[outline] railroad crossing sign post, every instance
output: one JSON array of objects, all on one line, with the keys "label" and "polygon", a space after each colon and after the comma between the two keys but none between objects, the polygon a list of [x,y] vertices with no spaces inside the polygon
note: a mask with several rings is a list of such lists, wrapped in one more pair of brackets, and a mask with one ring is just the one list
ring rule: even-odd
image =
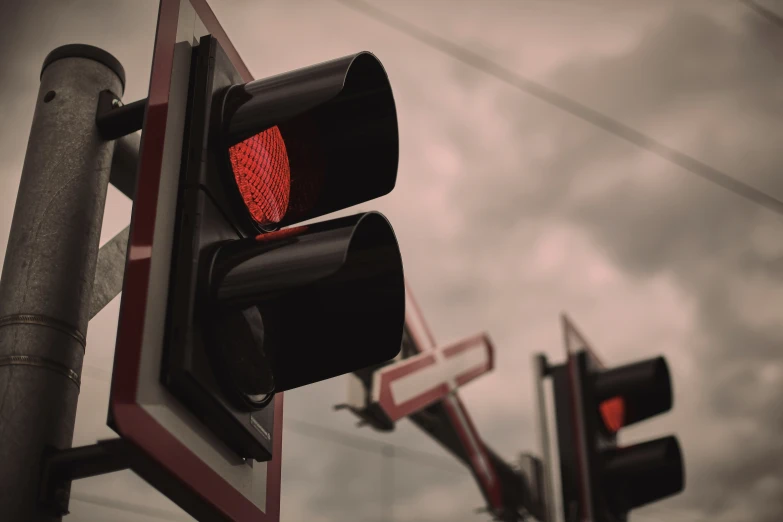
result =
[{"label": "railroad crossing sign post", "polygon": [[392,432],[400,419],[407,418],[470,469],[488,505],[478,511],[490,513],[496,521],[515,522],[527,519],[528,515],[550,522],[544,513],[546,499],[545,470],[540,458],[524,453],[513,466],[490,449],[481,438],[458,394],[458,388],[491,371],[494,365],[494,348],[488,333],[481,333],[447,345],[437,345],[409,289],[406,293],[407,300],[405,332],[400,359],[355,371],[348,381],[348,399],[346,403],[337,405],[335,409],[348,409],[360,419],[359,426],[369,426],[378,431]]}]

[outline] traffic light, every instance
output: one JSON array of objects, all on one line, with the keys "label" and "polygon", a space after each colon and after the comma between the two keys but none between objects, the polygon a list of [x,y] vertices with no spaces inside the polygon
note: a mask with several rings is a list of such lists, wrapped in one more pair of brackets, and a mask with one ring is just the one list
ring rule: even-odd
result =
[{"label": "traffic light", "polygon": [[205,35],[194,49],[178,198],[162,378],[168,389],[242,458],[263,461],[271,459],[273,410],[270,406],[275,394],[392,359],[399,352],[404,322],[404,281],[401,257],[393,230],[384,216],[374,211],[312,224],[300,223],[385,195],[395,187],[398,153],[396,111],[390,85],[381,63],[371,53],[362,53],[245,84],[215,38]]},{"label": "traffic light", "polygon": [[684,470],[680,447],[676,437],[670,436],[627,446],[618,445],[617,434],[621,429],[670,410],[672,406],[672,391],[669,370],[664,358],[660,357],[609,369],[604,367],[589,349],[569,354],[568,362],[553,369],[553,376],[565,521],[590,520],[596,522],[624,522],[631,510],[681,492],[684,487]]}]

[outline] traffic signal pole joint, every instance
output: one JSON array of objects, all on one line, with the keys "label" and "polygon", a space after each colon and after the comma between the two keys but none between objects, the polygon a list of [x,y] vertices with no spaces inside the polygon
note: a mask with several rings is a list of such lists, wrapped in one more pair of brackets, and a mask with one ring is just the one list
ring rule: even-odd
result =
[{"label": "traffic signal pole joint", "polygon": [[117,438],[99,442],[95,444],[61,450],[54,450],[46,452],[42,465],[39,492],[39,502],[54,513],[63,516],[69,513],[68,508],[71,484],[72,480],[91,477],[107,473],[128,469],[133,458],[132,453],[134,449],[128,442],[121,438]]},{"label": "traffic signal pole joint", "polygon": [[146,108],[147,99],[141,99],[127,105],[123,105],[119,97],[110,90],[104,90],[99,94],[96,117],[96,125],[101,136],[107,140],[114,140],[142,129],[144,115]]},{"label": "traffic signal pole joint", "polygon": [[96,109],[101,91],[123,94],[125,75],[119,62],[106,51],[82,44],[57,48],[45,60],[0,283],[0,458],[0,511],[6,519],[36,522],[59,520],[61,516],[39,505],[41,471],[45,453],[71,448],[103,214],[115,143],[101,136],[96,125]]}]

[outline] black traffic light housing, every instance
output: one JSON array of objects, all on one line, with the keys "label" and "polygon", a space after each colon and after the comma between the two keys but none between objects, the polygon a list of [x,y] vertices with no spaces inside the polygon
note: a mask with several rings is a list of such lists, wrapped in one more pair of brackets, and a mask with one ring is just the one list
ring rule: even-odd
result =
[{"label": "black traffic light housing", "polygon": [[385,195],[395,186],[398,154],[396,112],[389,82],[379,61],[367,52],[245,84],[214,37],[205,35],[194,49],[177,211],[162,379],[168,388],[241,458],[263,461],[271,459],[274,394],[342,374],[395,357],[400,349],[404,318],[404,285],[401,256],[391,225],[380,213],[371,212],[303,226],[282,228]]},{"label": "black traffic light housing", "polygon": [[684,469],[680,447],[676,437],[670,436],[628,446],[618,446],[617,432],[622,428],[670,410],[672,406],[671,380],[665,359],[660,357],[610,369],[605,369],[589,350],[581,350],[569,355],[568,362],[553,369],[553,374],[563,502],[567,522],[588,518],[597,522],[625,522],[631,510],[681,492],[684,487]]}]

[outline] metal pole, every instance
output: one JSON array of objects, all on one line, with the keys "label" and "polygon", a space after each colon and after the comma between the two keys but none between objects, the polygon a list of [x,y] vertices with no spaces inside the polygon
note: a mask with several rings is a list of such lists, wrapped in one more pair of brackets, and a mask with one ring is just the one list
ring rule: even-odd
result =
[{"label": "metal pole", "polygon": [[69,45],[54,50],[45,60],[0,283],[0,511],[4,520],[37,522],[60,520],[58,514],[47,512],[37,503],[44,450],[71,448],[99,239],[114,144],[99,137],[95,122],[99,93],[104,89],[121,96],[124,88],[124,73],[118,61],[105,51],[87,45]]},{"label": "metal pole", "polygon": [[544,484],[541,484],[541,491],[544,502],[544,522],[555,522],[556,518],[555,511],[555,502],[552,479],[553,468],[546,400],[544,385],[544,379],[549,373],[549,365],[545,354],[536,354],[533,358],[533,365],[534,379],[538,406],[540,443],[542,451],[543,474]]}]

